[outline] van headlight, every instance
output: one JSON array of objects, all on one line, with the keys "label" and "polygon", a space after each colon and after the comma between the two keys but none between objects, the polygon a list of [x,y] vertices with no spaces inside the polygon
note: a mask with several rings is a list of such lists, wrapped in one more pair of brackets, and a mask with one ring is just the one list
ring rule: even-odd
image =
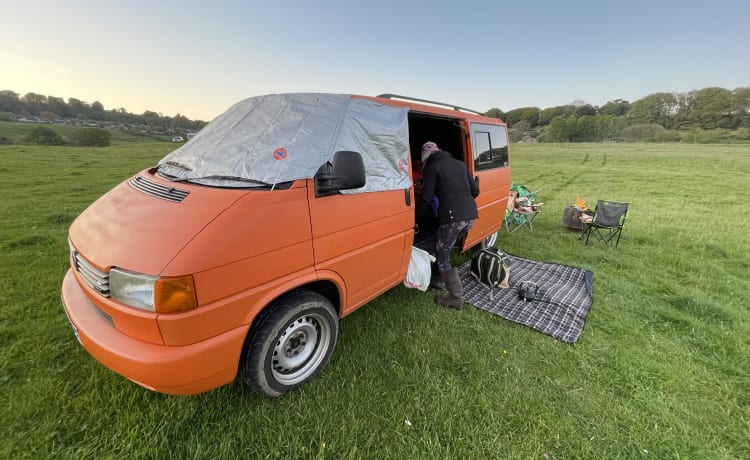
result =
[{"label": "van headlight", "polygon": [[133,272],[118,268],[112,268],[109,274],[110,297],[129,306],[149,311],[160,313],[178,312],[192,309],[197,306],[194,281],[192,276],[176,277],[161,277]]}]

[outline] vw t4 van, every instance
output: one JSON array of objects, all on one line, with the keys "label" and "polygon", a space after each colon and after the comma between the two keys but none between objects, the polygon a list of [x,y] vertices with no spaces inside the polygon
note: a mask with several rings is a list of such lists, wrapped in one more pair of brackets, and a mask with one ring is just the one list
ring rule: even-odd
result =
[{"label": "vw t4 van", "polygon": [[326,365],[336,345],[340,319],[405,280],[413,244],[427,249],[434,240],[434,222],[415,222],[421,174],[420,146],[429,139],[465,163],[480,186],[478,221],[460,241],[462,251],[477,245],[493,245],[504,216],[510,183],[507,130],[503,122],[459,107],[392,95],[367,96],[303,93],[253,97],[237,103],[153,167],[136,173],[97,200],[78,216],[69,229],[70,268],[62,283],[62,304],[80,343],[101,364],[142,386],[158,392],[181,395],[198,394],[229,383],[241,376],[256,392],[275,398],[309,381]]}]

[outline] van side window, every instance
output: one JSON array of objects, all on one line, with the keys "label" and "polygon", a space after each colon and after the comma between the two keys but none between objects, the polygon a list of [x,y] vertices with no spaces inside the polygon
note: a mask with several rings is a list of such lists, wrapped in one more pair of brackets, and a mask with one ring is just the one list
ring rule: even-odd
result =
[{"label": "van side window", "polygon": [[472,124],[473,149],[474,167],[475,171],[506,167],[509,165],[507,132],[505,127],[492,125],[480,124]]}]

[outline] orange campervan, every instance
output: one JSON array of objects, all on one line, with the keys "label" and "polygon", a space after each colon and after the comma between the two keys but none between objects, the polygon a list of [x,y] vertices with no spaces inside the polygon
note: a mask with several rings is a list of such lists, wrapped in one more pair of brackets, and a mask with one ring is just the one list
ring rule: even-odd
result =
[{"label": "orange campervan", "polygon": [[415,233],[415,217],[419,199],[419,146],[429,139],[465,162],[480,185],[479,219],[462,241],[463,250],[478,245],[493,245],[503,220],[510,183],[507,130],[502,122],[459,107],[391,95],[372,97],[331,94],[282,94],[256,97],[239,102],[150,169],[139,172],[98,199],[75,220],[69,231],[71,268],[63,280],[61,300],[81,345],[103,365],[146,388],[169,394],[197,394],[234,381],[238,373],[259,393],[274,398],[309,381],[326,365],[336,345],[339,319],[405,280],[412,246],[429,247],[435,226],[421,221]]}]

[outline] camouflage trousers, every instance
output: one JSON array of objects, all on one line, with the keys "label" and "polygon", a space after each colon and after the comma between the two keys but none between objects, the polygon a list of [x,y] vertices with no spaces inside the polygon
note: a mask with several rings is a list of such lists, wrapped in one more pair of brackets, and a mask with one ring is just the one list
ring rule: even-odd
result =
[{"label": "camouflage trousers", "polygon": [[439,271],[449,270],[451,268],[450,259],[450,252],[459,237],[463,233],[467,233],[472,227],[476,220],[472,219],[453,222],[439,225],[436,232],[436,261]]}]

